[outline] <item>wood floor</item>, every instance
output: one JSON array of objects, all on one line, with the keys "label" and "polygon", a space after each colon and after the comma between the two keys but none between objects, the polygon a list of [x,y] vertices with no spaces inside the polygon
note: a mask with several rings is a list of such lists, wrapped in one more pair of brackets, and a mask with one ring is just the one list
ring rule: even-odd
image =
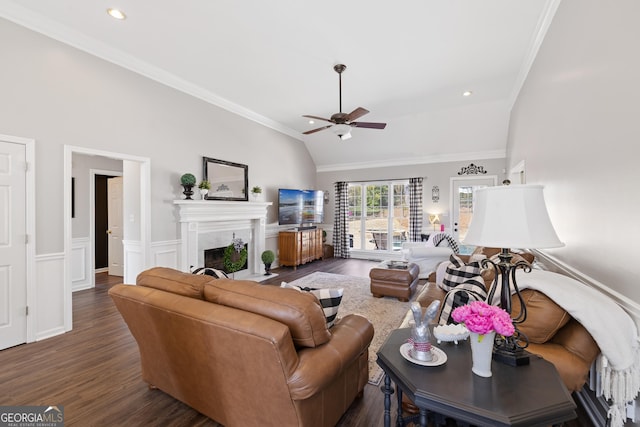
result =
[{"label": "wood floor", "polygon": [[[159,390],[150,390],[140,377],[140,366],[137,346],[107,293],[111,286],[121,282],[121,278],[100,273],[97,277],[96,288],[77,292],[73,296],[73,331],[35,343],[26,344],[0,351],[0,405],[63,405],[66,426],[221,426]],[[263,283],[279,284],[283,281],[291,281],[316,271],[367,277],[369,270],[377,261],[329,259],[310,263],[295,270],[287,268],[273,270],[279,275]],[[367,385],[362,399],[357,399],[337,425],[343,427],[352,426],[383,427],[383,397],[378,387]],[[572,427],[589,425],[577,421]],[[391,411],[395,414],[395,402]]]}]

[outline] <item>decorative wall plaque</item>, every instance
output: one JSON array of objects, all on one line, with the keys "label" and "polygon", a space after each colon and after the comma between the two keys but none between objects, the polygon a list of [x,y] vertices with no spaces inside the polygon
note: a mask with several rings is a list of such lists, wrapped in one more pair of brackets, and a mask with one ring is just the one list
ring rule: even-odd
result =
[{"label": "decorative wall plaque", "polygon": [[462,167],[460,172],[458,172],[458,175],[470,175],[485,174],[488,172],[486,171],[485,171],[483,166],[477,166],[472,163],[467,167]]}]

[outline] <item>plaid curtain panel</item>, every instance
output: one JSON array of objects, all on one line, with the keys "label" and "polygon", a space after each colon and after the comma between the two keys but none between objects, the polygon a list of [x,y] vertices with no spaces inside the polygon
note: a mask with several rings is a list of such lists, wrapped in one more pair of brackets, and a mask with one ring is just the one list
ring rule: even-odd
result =
[{"label": "plaid curtain panel", "polygon": [[420,241],[421,237],[423,218],[422,206],[423,192],[423,177],[409,178],[409,241]]},{"label": "plaid curtain panel", "polygon": [[334,226],[333,234],[334,256],[338,258],[350,258],[347,220],[348,212],[348,182],[335,182],[335,203]]}]

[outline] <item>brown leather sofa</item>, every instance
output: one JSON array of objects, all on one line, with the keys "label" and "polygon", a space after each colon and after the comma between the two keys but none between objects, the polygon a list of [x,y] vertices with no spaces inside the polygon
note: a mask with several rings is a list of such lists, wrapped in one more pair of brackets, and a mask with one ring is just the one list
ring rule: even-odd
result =
[{"label": "brown leather sofa", "polygon": [[319,301],[309,293],[251,282],[189,274],[166,268],[157,267],[140,273],[136,285],[116,285],[108,291],[139,346],[143,380],[227,427],[244,426],[334,426],[357,396],[361,396],[368,379],[368,347],[373,337],[373,327],[366,318],[356,315],[346,315],[329,330]]},{"label": "brown leather sofa", "polygon": [[[525,322],[519,325],[519,329],[526,334],[530,342],[527,351],[540,356],[554,364],[569,392],[580,390],[587,380],[591,365],[600,351],[596,343],[586,329],[563,309],[541,292],[525,288],[522,292],[527,310],[527,318]],[[436,285],[436,273],[432,273],[429,277],[428,282],[416,298],[423,307],[427,307],[435,299],[442,301],[446,292]],[[491,272],[483,271],[483,277],[487,290],[491,285],[494,277]],[[512,313],[517,314],[520,309],[520,302],[515,295],[512,299]],[[485,255],[490,257],[500,250],[485,248]],[[533,262],[533,254],[521,254],[526,261]],[[468,262],[469,256],[459,255],[463,261]]]}]

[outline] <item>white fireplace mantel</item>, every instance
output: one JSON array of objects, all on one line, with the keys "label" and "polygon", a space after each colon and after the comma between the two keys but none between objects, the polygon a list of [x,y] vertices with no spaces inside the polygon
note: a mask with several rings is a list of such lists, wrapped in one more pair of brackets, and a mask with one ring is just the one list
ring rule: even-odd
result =
[{"label": "white fireplace mantel", "polygon": [[201,233],[222,232],[250,229],[250,238],[248,242],[248,269],[237,273],[236,278],[254,280],[262,276],[261,255],[265,247],[265,228],[267,213],[267,208],[273,204],[268,202],[226,201],[208,200],[175,200],[174,204],[178,207],[179,221],[181,225],[181,270],[189,271],[190,266],[199,266],[199,237]]}]

